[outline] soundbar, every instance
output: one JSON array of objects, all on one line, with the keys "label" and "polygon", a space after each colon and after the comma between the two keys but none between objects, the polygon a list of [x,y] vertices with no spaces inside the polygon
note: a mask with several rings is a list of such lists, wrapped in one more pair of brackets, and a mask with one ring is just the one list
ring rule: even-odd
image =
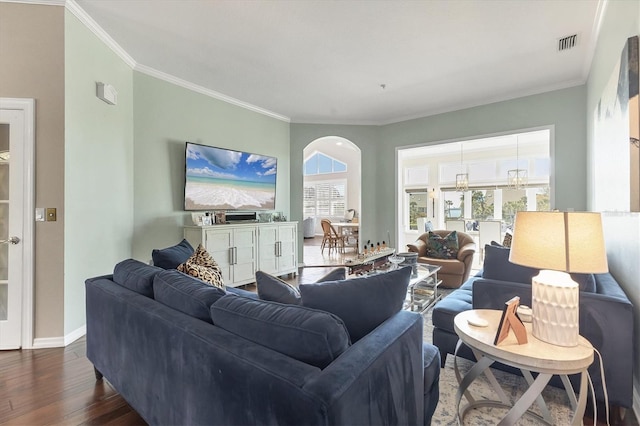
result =
[{"label": "soundbar", "polygon": [[226,212],[225,220],[229,223],[246,222],[257,222],[257,217],[256,212]]}]

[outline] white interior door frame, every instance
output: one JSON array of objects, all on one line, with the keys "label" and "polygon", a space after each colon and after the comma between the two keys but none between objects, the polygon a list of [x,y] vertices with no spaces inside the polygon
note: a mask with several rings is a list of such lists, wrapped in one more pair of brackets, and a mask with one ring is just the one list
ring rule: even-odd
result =
[{"label": "white interior door frame", "polygon": [[23,230],[20,244],[23,251],[23,266],[22,275],[23,279],[22,294],[22,321],[21,340],[23,349],[33,348],[33,341],[34,305],[33,301],[34,295],[34,239],[35,199],[35,99],[17,98],[0,98],[0,110],[20,110],[24,112],[24,126],[23,130],[24,140],[24,160],[22,166],[24,179],[23,184]]}]

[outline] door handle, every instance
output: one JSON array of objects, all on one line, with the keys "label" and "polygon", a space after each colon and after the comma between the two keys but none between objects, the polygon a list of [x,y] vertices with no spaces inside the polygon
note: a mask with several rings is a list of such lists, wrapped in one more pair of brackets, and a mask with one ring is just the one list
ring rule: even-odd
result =
[{"label": "door handle", "polygon": [[0,241],[0,244],[11,244],[15,245],[19,243],[20,242],[20,238],[13,236],[6,240],[2,241]]}]

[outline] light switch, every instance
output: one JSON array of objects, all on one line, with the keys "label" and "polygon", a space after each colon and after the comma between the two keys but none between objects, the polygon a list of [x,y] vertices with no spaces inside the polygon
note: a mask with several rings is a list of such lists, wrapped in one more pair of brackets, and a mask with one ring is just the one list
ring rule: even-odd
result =
[{"label": "light switch", "polygon": [[45,221],[45,209],[43,208],[36,208],[35,211],[35,221]]},{"label": "light switch", "polygon": [[46,221],[55,221],[57,220],[56,213],[56,208],[46,208]]}]

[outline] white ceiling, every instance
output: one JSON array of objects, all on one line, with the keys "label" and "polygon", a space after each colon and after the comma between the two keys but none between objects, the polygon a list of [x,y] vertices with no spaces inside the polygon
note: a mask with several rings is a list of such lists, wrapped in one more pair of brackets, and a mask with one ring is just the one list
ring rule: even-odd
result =
[{"label": "white ceiling", "polygon": [[[283,0],[74,0],[133,60],[136,69],[152,74],[167,75],[187,82],[293,122],[385,124],[582,84],[587,79],[604,0],[427,0],[423,1]],[[578,33],[578,45],[569,51],[557,52],[557,39]]]}]

